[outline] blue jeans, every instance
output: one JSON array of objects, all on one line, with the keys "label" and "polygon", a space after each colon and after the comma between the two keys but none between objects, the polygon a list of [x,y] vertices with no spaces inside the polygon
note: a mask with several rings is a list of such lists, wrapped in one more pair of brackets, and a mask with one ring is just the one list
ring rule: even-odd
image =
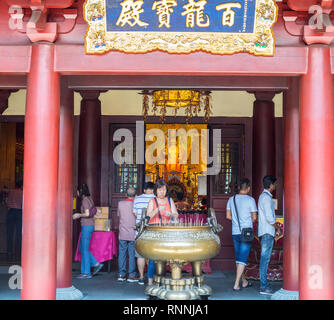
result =
[{"label": "blue jeans", "polygon": [[155,273],[155,264],[153,260],[149,260],[148,263],[147,277],[150,279],[152,279]]},{"label": "blue jeans", "polygon": [[84,274],[90,274],[90,268],[98,264],[98,262],[89,250],[89,246],[91,237],[93,232],[94,232],[94,226],[88,225],[86,226],[82,226],[81,229],[81,237],[79,247],[79,249],[81,253],[81,273]]},{"label": "blue jeans", "polygon": [[240,241],[241,237],[241,235],[232,235],[235,253],[235,256],[236,264],[241,264],[245,266],[246,266],[252,243],[248,243],[242,242]]},{"label": "blue jeans", "polygon": [[274,237],[272,235],[268,234],[264,234],[261,239],[261,248],[260,269],[260,289],[264,290],[268,287],[267,274],[268,265],[270,260],[272,250],[274,241]]},{"label": "blue jeans", "polygon": [[135,251],[135,241],[133,241],[119,240],[119,254],[118,258],[119,274],[123,276],[126,276],[127,272],[126,267],[127,256],[127,252],[128,252],[129,260],[129,272],[128,272],[130,276],[135,277],[136,275]]}]

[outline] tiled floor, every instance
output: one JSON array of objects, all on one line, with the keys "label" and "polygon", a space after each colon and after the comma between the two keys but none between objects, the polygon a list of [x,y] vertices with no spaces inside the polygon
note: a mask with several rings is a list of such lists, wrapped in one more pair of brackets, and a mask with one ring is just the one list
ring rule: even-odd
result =
[{"label": "tiled floor", "polygon": [[[78,266],[74,263],[73,276],[73,285],[83,292],[85,300],[146,300],[147,298],[144,292],[145,286],[141,286],[137,283],[117,282],[117,272],[102,272],[91,279],[76,279],[75,277],[79,272]],[[259,285],[259,281],[252,281],[253,286],[249,288],[243,289],[239,292],[235,292],[232,290],[235,274],[233,271],[214,271],[209,275],[205,275],[206,278],[205,283],[213,289],[213,293],[210,299],[213,300],[266,300],[271,298],[268,296],[260,295],[258,291]],[[0,269],[0,300],[16,300],[20,299],[20,289],[13,290],[9,288],[10,277],[14,275],[8,273],[8,267],[1,266]],[[276,291],[282,287],[282,282],[272,282],[272,288]]]}]

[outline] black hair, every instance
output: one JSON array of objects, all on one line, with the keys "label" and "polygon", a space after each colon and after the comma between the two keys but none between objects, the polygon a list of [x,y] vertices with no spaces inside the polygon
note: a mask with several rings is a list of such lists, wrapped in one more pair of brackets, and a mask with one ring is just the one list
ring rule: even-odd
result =
[{"label": "black hair", "polygon": [[240,186],[240,190],[245,190],[252,185],[251,184],[251,183],[249,179],[248,178],[244,178],[240,181],[239,188]]},{"label": "black hair", "polygon": [[145,182],[144,187],[143,189],[146,190],[154,190],[155,186],[153,182],[149,181],[150,182]]},{"label": "black hair", "polygon": [[155,185],[154,194],[157,195],[157,189],[161,188],[161,187],[165,186],[167,190],[166,195],[167,197],[168,195],[168,186],[166,182],[166,181],[159,179],[161,180],[157,180]]},{"label": "black hair", "polygon": [[273,184],[278,180],[273,176],[267,175],[269,176],[265,176],[263,179],[263,186],[265,189],[269,189],[271,184]]},{"label": "black hair", "polygon": [[80,184],[77,189],[79,193],[79,197],[82,198],[85,196],[87,197],[90,196],[89,188],[88,188],[87,184],[83,183],[84,184]]}]

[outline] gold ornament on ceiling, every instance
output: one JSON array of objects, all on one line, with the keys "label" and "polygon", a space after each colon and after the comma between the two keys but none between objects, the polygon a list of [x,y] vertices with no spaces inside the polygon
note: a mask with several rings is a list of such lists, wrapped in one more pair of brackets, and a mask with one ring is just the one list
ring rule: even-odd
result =
[{"label": "gold ornament on ceiling", "polygon": [[[186,123],[188,124],[191,118],[199,117],[201,112],[204,111],[204,115],[203,115],[205,123],[209,120],[212,113],[211,96],[210,91],[194,90],[145,90],[142,92],[143,96],[143,111],[144,121],[146,121],[149,115],[157,116],[159,115],[162,123],[164,123],[167,116],[177,116],[178,111],[184,110],[186,118]],[[149,102],[151,97],[151,103]],[[151,105],[151,111],[150,108],[150,103]]]}]

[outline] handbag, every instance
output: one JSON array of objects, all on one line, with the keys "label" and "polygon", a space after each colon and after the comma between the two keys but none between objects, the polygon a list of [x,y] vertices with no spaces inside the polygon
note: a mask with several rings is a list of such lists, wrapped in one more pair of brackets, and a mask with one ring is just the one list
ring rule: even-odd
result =
[{"label": "handbag", "polygon": [[241,232],[241,242],[244,242],[249,243],[253,242],[254,238],[254,233],[253,228],[245,228],[241,229],[240,227],[240,223],[239,219],[238,212],[235,199],[235,195],[233,198],[235,209],[236,211],[239,228]]},{"label": "handbag", "polygon": [[92,218],[96,215],[97,211],[97,209],[94,204],[93,204],[91,208],[89,210],[89,214],[88,218]]},{"label": "handbag", "polygon": [[91,218],[95,216],[97,212],[97,208],[94,206],[92,206],[89,210],[89,214],[88,218]]}]

